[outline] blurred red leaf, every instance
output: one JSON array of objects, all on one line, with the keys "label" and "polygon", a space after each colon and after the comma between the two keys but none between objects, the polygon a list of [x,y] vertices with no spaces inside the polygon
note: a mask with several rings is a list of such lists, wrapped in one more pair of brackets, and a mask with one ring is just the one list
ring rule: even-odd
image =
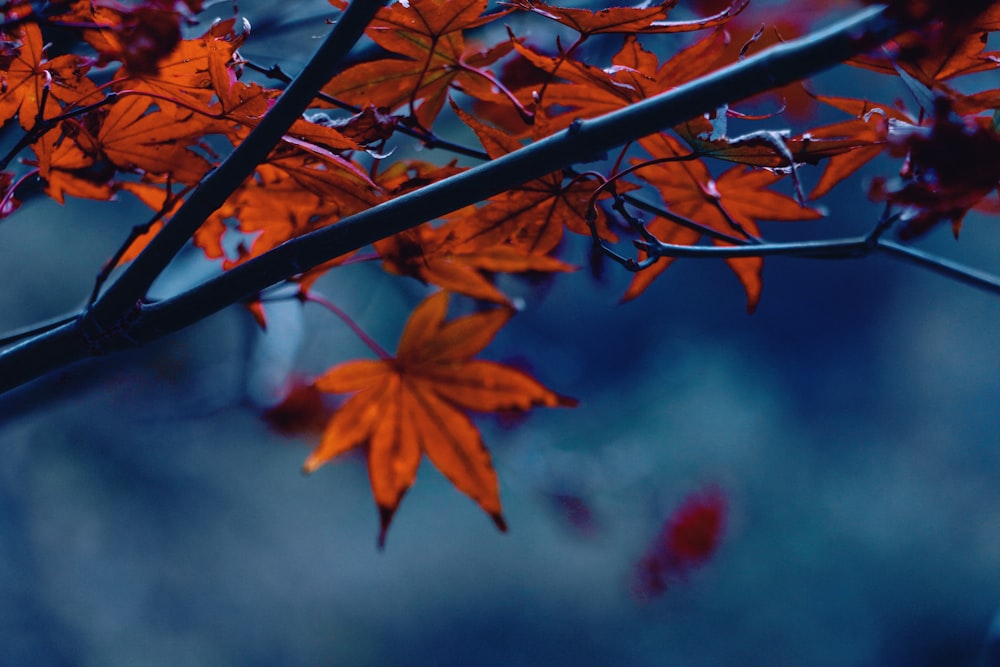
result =
[{"label": "blurred red leaf", "polygon": [[286,395],[280,402],[264,412],[262,418],[275,432],[287,436],[307,435],[321,433],[325,425],[334,411],[325,394],[315,387],[314,383],[294,380]]},{"label": "blurred red leaf", "polygon": [[633,592],[641,599],[650,599],[664,593],[672,582],[685,580],[691,571],[705,564],[716,552],[724,532],[727,509],[726,499],[721,489],[714,487],[689,495],[664,523],[658,535],[637,564],[633,584]]},{"label": "blurred red leaf", "polygon": [[946,98],[938,98],[933,116],[927,125],[909,127],[891,137],[890,149],[896,156],[906,156],[907,160],[901,173],[901,183],[887,185],[880,179],[873,182],[872,197],[902,206],[907,211],[900,234],[905,240],[924,234],[941,221],[950,221],[956,236],[967,212],[974,206],[995,213],[1000,211],[1000,201],[986,199],[991,193],[995,194],[1000,183],[1000,135],[989,118],[962,118],[953,113],[951,102]]}]

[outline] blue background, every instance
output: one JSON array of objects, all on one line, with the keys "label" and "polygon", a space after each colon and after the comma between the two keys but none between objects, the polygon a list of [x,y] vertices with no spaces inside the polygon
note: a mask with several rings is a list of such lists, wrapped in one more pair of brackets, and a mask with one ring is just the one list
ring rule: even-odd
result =
[{"label": "blue background", "polygon": [[[355,455],[304,478],[297,471],[316,438],[288,439],[267,428],[258,407],[290,373],[315,374],[366,349],[327,312],[285,304],[270,308],[272,335],[263,337],[243,312],[235,308],[147,348],[66,369],[0,400],[0,664],[159,665],[788,665],[989,665],[990,626],[1000,604],[1000,355],[998,298],[880,255],[857,261],[767,260],[763,300],[756,314],[746,316],[741,287],[721,262],[679,261],[633,304],[616,303],[630,277],[610,266],[602,282],[581,271],[546,284],[504,282],[526,305],[488,350],[488,357],[525,364],[549,387],[581,399],[580,408],[537,411],[513,429],[493,418],[478,419],[498,469],[509,534],[499,534],[479,509],[426,464],[396,516],[385,551],[376,551],[377,520],[363,459]],[[107,204],[72,201],[64,208],[37,197],[0,226],[0,328],[9,329],[74,308],[91,287],[94,274],[145,210],[130,200]],[[725,491],[730,512],[721,546],[710,562],[648,604],[629,593],[633,568],[664,520],[687,495],[713,484]],[[319,286],[387,348],[393,349],[407,312],[427,291],[420,285],[361,264],[334,273]],[[865,175],[835,189],[827,221],[764,226],[774,238],[813,238],[864,231],[878,213],[864,198]],[[970,215],[959,244],[942,228],[919,245],[981,268],[999,270],[994,219]],[[194,251],[179,260],[157,288],[163,295],[214,271]],[[581,526],[555,498],[578,496],[592,512],[592,521]],[[576,238],[565,256],[585,264],[586,244]],[[856,81],[835,73],[830,87]]]}]

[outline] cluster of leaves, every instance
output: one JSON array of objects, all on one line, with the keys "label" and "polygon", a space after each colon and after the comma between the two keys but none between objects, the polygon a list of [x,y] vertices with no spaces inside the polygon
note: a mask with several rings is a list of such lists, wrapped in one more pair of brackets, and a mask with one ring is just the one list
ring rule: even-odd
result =
[{"label": "cluster of leaves", "polygon": [[[761,235],[762,222],[813,220],[822,215],[813,202],[884,151],[904,161],[897,178],[876,180],[870,196],[889,205],[866,242],[872,244],[892,225],[910,239],[946,220],[957,230],[969,209],[999,212],[1000,142],[996,119],[1000,90],[961,93],[957,78],[997,69],[998,55],[985,50],[987,33],[1000,27],[1000,3],[982,3],[958,16],[943,15],[933,2],[895,4],[914,26],[877,54],[854,57],[850,64],[901,79],[915,96],[915,109],[890,100],[834,98],[798,87],[783,90],[790,115],[821,102],[846,113],[848,120],[796,133],[768,128],[730,137],[727,122],[773,122],[777,112],[758,117],[729,106],[660,133],[643,137],[581,171],[571,164],[489,199],[376,242],[371,256],[343,256],[291,277],[301,301],[323,302],[315,287],[320,276],[352,262],[376,259],[386,271],[441,288],[413,310],[394,357],[371,343],[380,359],[347,361],[316,377],[315,391],[352,395],[335,411],[305,468],[310,471],[358,445],[367,447],[371,483],[385,529],[414,477],[422,453],[503,527],[496,477],[487,451],[467,414],[573,404],[521,371],[476,358],[515,312],[494,278],[499,274],[567,272],[574,269],[564,256],[566,233],[589,236],[599,253],[637,271],[623,298],[636,298],[669,267],[679,249],[717,250],[738,278],[751,312],[761,299],[763,258],[771,247]],[[267,254],[287,241],[466,171],[456,160],[391,159],[397,145],[410,141],[483,160],[495,160],[591,118],[609,114],[683,86],[743,59],[772,33],[754,29],[748,0],[738,0],[675,19],[677,0],[595,11],[517,0],[490,9],[487,0],[408,0],[380,9],[365,31],[379,54],[334,75],[256,169],[200,227],[192,238],[208,257],[230,269]],[[106,200],[127,192],[155,211],[109,262],[109,268],[134,260],[214,167],[228,147],[242,144],[282,93],[252,71],[280,81],[284,73],[243,60],[239,52],[249,28],[231,17],[192,37],[201,2],[152,0],[128,7],[111,2],[4,3],[0,121],[24,131],[0,163],[0,216],[10,216],[35,183],[61,204],[67,196]],[[807,3],[809,12],[783,28],[786,36],[804,32],[845,3]],[[446,322],[449,292],[477,300],[487,309]],[[477,137],[479,148],[445,138],[457,119]],[[56,54],[45,39],[69,33],[80,51]],[[807,195],[799,174],[803,165],[822,165],[822,173]],[[587,46],[613,42],[616,52],[605,60]],[[623,236],[634,238],[634,257],[615,251]],[[549,39],[541,44],[523,30],[534,22]],[[259,300],[248,305],[263,326],[267,321]],[[830,255],[856,249],[831,244]],[[802,254],[823,255],[812,245]]]}]

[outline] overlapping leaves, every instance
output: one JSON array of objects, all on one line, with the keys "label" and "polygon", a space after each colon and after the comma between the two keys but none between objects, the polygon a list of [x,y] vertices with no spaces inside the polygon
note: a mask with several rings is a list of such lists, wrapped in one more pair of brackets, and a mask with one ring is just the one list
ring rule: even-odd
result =
[{"label": "overlapping leaves", "polygon": [[334,78],[322,91],[326,94],[359,105],[371,104],[393,110],[403,107],[419,125],[429,129],[443,106],[451,88],[460,87],[465,91],[493,98],[498,96],[491,90],[496,84],[484,69],[508,53],[511,46],[504,42],[484,52],[467,47],[463,32],[496,19],[502,14],[484,15],[488,0],[412,0],[412,2],[395,4],[381,11],[366,33],[371,39],[396,56],[354,66]]},{"label": "overlapping leaves", "polygon": [[[918,237],[945,220],[957,230],[969,209],[997,212],[999,90],[971,90],[963,76],[995,73],[1000,56],[987,48],[987,33],[1000,27],[1000,3],[976,0],[974,12],[959,3],[893,2],[894,11],[931,28],[902,35],[885,50],[852,59],[855,66],[901,78],[917,104],[812,94],[810,98],[847,113],[848,120],[795,131],[751,124],[768,120],[733,105],[623,148],[620,153],[534,178],[505,192],[375,243],[372,254],[336,258],[293,277],[304,300],[325,273],[352,262],[377,259],[384,269],[486,303],[491,309],[446,322],[448,295],[440,291],[415,309],[403,333],[396,356],[338,364],[315,380],[319,391],[350,395],[331,418],[321,444],[307,461],[309,471],[355,447],[367,447],[372,488],[386,528],[424,455],[502,525],[496,474],[469,413],[571,404],[523,372],[475,358],[511,316],[510,301],[496,275],[568,272],[566,232],[591,236],[604,252],[617,242],[653,238],[672,245],[765,246],[764,223],[815,220],[820,211],[803,202],[820,198],[879,154],[902,159],[898,178],[876,180],[869,195],[896,211],[903,237]],[[463,155],[498,159],[584,120],[612,113],[698,79],[743,57],[760,35],[734,39],[729,23],[737,14],[750,23],[748,1],[737,0],[713,15],[675,20],[676,1],[593,10],[517,0],[490,9],[487,0],[411,0],[389,4],[366,29],[379,54],[332,77],[308,115],[295,121],[280,143],[194,235],[195,243],[227,269],[269,253],[287,241],[464,171],[456,162],[393,157],[409,135],[431,147],[450,147]],[[219,21],[199,35],[185,35],[185,18],[202,10],[201,1],[152,0],[129,5],[80,0],[53,4],[37,15],[31,3],[6,3],[1,59],[0,122],[20,125],[23,135],[2,162],[0,217],[12,214],[35,179],[56,202],[73,196],[104,200],[129,191],[155,212],[114,258],[118,264],[134,259],[230,147],[241,143],[272,107],[282,91],[247,77],[240,51],[249,33],[234,17]],[[750,311],[761,301],[763,258],[744,254],[725,259],[742,284]],[[50,23],[76,32],[87,48],[49,58],[45,45]],[[667,254],[636,275],[623,296],[637,298],[673,261]],[[438,119],[453,113],[464,126],[457,141],[477,141],[482,148],[451,143]],[[544,26],[540,37],[513,21],[507,32],[497,22],[515,14]],[[663,34],[705,30],[672,51],[663,45]],[[587,48],[593,41],[619,39],[609,59]],[[577,37],[570,46],[546,37],[553,27]],[[785,34],[805,32],[809,26],[783,16]],[[810,189],[807,165],[820,165]],[[730,133],[730,120],[750,129]]]}]

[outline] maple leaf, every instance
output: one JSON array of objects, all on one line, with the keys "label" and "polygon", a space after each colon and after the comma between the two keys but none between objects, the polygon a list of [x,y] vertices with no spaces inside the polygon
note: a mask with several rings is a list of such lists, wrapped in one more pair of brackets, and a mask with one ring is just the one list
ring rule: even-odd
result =
[{"label": "maple leaf", "polygon": [[417,160],[401,160],[394,163],[376,176],[376,183],[386,191],[390,196],[395,197],[412,191],[462,172],[466,169],[457,165],[457,161],[453,160],[444,166]]},{"label": "maple leaf", "polygon": [[174,2],[170,0],[148,0],[130,7],[114,3],[97,3],[86,0],[80,0],[70,3],[61,3],[69,5],[55,20],[60,24],[69,25],[95,26],[82,31],[82,37],[99,53],[99,64],[103,65],[113,61],[122,61],[132,74],[142,75],[155,74],[164,57],[171,53],[181,41],[181,22],[190,18],[191,13],[201,11],[201,2]]},{"label": "maple leaf", "polygon": [[911,33],[903,36],[891,43],[894,53],[876,56],[869,55],[859,56],[846,61],[851,64],[885,74],[897,75],[900,68],[921,83],[932,89],[948,90],[945,82],[960,76],[993,70],[1000,68],[1000,51],[985,51],[988,36],[986,32],[965,35],[938,48],[926,48],[926,37]]},{"label": "maple leaf", "polygon": [[[543,99],[547,113],[553,117],[548,131],[553,132],[565,128],[574,118],[589,118],[606,114],[688,82],[713,70],[728,41],[728,35],[723,30],[716,30],[706,37],[680,51],[661,65],[656,55],[646,50],[634,35],[626,36],[623,46],[612,60],[612,67],[604,70],[570,58],[555,58],[537,53],[528,47],[514,41],[512,45],[518,53],[539,69],[567,81],[552,83],[545,87]],[[558,115],[553,110],[554,106],[572,108],[571,112]]]},{"label": "maple leaf", "polygon": [[95,134],[85,131],[79,132],[78,141],[84,150],[93,155],[100,154],[121,169],[142,171],[157,174],[171,174],[175,180],[185,183],[197,183],[212,166],[204,157],[190,150],[188,146],[196,142],[200,136],[200,127],[196,124],[180,123],[162,111],[155,109],[153,100],[136,95],[129,95],[120,98],[101,112],[100,126]]},{"label": "maple leaf", "polygon": [[437,228],[424,224],[374,243],[386,271],[399,275],[408,275],[427,283],[474,298],[510,306],[509,300],[483,273],[565,272],[574,270],[573,266],[546,255],[534,254],[525,249],[506,243],[471,247],[464,250],[456,248],[449,241],[455,224],[465,224],[461,219]]},{"label": "maple leaf", "polygon": [[26,23],[15,34],[21,45],[16,55],[2,73],[3,79],[2,93],[0,93],[0,126],[16,114],[23,129],[31,129],[39,116],[39,105],[47,99],[44,117],[51,118],[62,111],[56,99],[67,105],[84,104],[98,99],[95,85],[86,75],[90,65],[86,59],[70,54],[59,56],[49,61],[45,61],[41,30],[34,23]]},{"label": "maple leaf", "polygon": [[[436,228],[425,224],[379,241],[374,244],[386,270],[393,274],[410,276],[423,282],[439,286],[449,291],[479,299],[509,306],[509,300],[493,283],[485,273],[513,273],[571,271],[574,267],[546,255],[531,253],[528,249],[503,242],[487,244],[469,244],[458,248],[452,239],[464,233],[467,223],[467,216],[459,216]],[[410,160],[398,162],[377,177],[377,183],[394,197],[463,171],[453,163],[442,167],[423,162]]]},{"label": "maple leaf", "polygon": [[240,256],[238,262],[228,262],[224,265],[229,268],[235,264],[260,255],[292,238],[327,225],[336,220],[335,212],[315,194],[306,190],[286,173],[267,164],[259,165],[254,177],[245,182],[227,202],[232,207],[231,216],[239,219],[239,230],[254,237],[251,249]]},{"label": "maple leaf", "polygon": [[225,221],[233,217],[239,221],[239,231],[254,237],[250,249],[241,244],[238,258],[224,262],[224,267],[229,268],[265,253],[290,239],[334,223],[340,218],[371,207],[382,198],[378,188],[355,164],[329,153],[325,158],[301,151],[298,146],[283,145],[273,151],[266,162],[257,167],[253,176],[242,183],[221,207],[210,216],[194,235],[194,242],[212,259],[224,258],[223,237],[229,229]]},{"label": "maple leaf", "polygon": [[379,45],[403,58],[377,60],[355,65],[332,79],[323,89],[323,93],[359,106],[371,105],[392,110],[408,105],[417,124],[428,129],[442,108],[450,87],[459,86],[469,94],[495,99],[498,94],[492,89],[497,83],[483,69],[508,53],[512,46],[504,42],[484,53],[466,47],[462,31],[495,20],[507,12],[501,12],[482,17],[487,7],[487,0],[463,0],[459,2],[443,0],[412,0],[382,9],[366,31],[367,35]]},{"label": "maple leaf", "polygon": [[[672,212],[721,232],[751,237],[759,236],[757,220],[776,220],[783,221],[815,219],[822,216],[819,212],[799,205],[793,198],[766,189],[782,176],[765,170],[751,170],[742,166],[734,167],[713,179],[704,163],[698,160],[653,164],[639,171],[639,176],[657,188],[662,198]],[[752,312],[758,304],[762,288],[761,273],[763,262],[761,257],[727,258],[727,263],[739,279],[746,293],[748,311]],[[658,217],[648,224],[648,229],[663,242],[681,245],[694,245],[703,233]],[[673,258],[665,257],[647,269],[636,274],[622,299],[630,300],[643,292],[655,278],[669,267]],[[640,140],[641,145],[652,155],[660,157],[686,154],[676,141],[663,133]],[[718,245],[727,245],[724,241],[712,239]],[[642,164],[637,158],[632,164]]]},{"label": "maple leaf", "polygon": [[285,143],[272,151],[265,164],[269,167],[285,173],[303,189],[317,196],[337,217],[343,217],[371,207],[383,200],[383,192],[356,163],[331,153],[317,150],[315,146],[306,146],[302,144],[291,145],[286,134]]},{"label": "maple leaf", "polygon": [[378,143],[389,139],[394,133],[399,123],[400,117],[383,113],[370,104],[351,117],[343,119],[331,119],[320,116],[310,118],[311,122],[321,124],[336,130],[346,137],[355,141],[360,145],[365,146]]},{"label": "maple leaf", "polygon": [[[1000,24],[1000,4],[995,0],[965,0],[961,3],[950,0],[892,0],[887,3],[890,12],[910,22],[914,25],[937,19],[954,29],[967,29],[987,25]],[[873,4],[873,0],[864,0],[865,4]]]},{"label": "maple leaf", "polygon": [[[238,259],[225,264],[229,267],[261,254],[294,237],[333,223],[338,219],[371,207],[384,198],[380,188],[354,163],[308,142],[299,141],[286,134],[282,143],[271,152],[266,162],[258,165],[253,176],[245,181],[231,194],[226,203],[212,214],[195,233],[194,240],[210,259],[224,258],[223,238],[228,229],[225,220],[232,218],[238,219],[242,231],[256,236],[250,249],[243,248]],[[310,127],[315,124],[301,121]],[[294,123],[292,129],[302,127]]]},{"label": "maple leaf", "polygon": [[925,233],[939,221],[950,220],[956,237],[968,209],[980,206],[992,212],[1000,212],[1000,203],[982,201],[1000,185],[1000,134],[989,118],[961,118],[952,113],[952,103],[948,98],[938,97],[933,115],[925,127],[911,126],[895,133],[890,139],[893,155],[908,158],[901,172],[902,184],[887,186],[882,179],[875,180],[871,194],[875,200],[885,200],[903,207],[905,224],[900,233],[903,238],[913,238]]},{"label": "maple leaf", "polygon": [[[478,208],[470,207],[459,211],[449,217],[452,227],[452,243],[455,248],[467,251],[476,248],[489,247],[506,241],[531,253],[543,255],[554,249],[561,239],[564,228],[584,236],[591,233],[586,221],[586,214],[595,185],[577,177],[567,182],[562,172],[554,172],[541,178],[532,180],[489,199],[486,205]],[[495,159],[519,149],[523,146],[518,140],[497,129],[486,126],[453,103],[454,112],[473,129],[490,158]],[[599,236],[612,242],[618,239],[608,227],[602,215],[597,221]],[[537,114],[535,130],[538,136],[548,133],[545,115]]]},{"label": "maple leaf", "polygon": [[[62,205],[67,194],[78,197],[99,200],[110,200],[114,192],[109,181],[114,169],[99,168],[93,156],[83,151],[71,137],[55,132],[48,132],[31,146],[37,157],[37,161],[25,160],[26,164],[37,164],[40,176],[44,181],[46,194]],[[66,123],[64,127],[73,128],[72,124]]]},{"label": "maple leaf", "polygon": [[865,137],[852,136],[845,130],[840,133],[820,130],[813,130],[794,138],[784,131],[758,131],[735,137],[718,136],[709,119],[702,117],[675,127],[674,131],[699,155],[750,166],[773,168],[784,168],[802,164],[816,164],[820,161],[849,153],[859,148],[871,146],[872,141]]},{"label": "maple leaf", "polygon": [[470,497],[504,530],[497,479],[489,454],[466,411],[526,410],[535,406],[572,406],[575,401],[552,392],[526,373],[495,362],[473,359],[492,339],[513,313],[508,309],[496,309],[445,321],[449,297],[447,292],[438,292],[425,299],[412,313],[402,333],[395,358],[351,361],[331,368],[313,382],[322,392],[354,394],[336,412],[327,425],[322,441],[306,461],[303,469],[310,473],[328,461],[360,445],[367,445],[370,483],[381,515],[380,546],[399,502],[413,482],[421,457],[425,454],[455,487]]},{"label": "maple leaf", "polygon": [[[228,120],[243,126],[253,127],[260,121],[278,96],[279,91],[265,88],[255,83],[248,84],[230,79],[232,73],[229,68],[225,68],[224,73],[226,77],[224,84],[220,84],[217,80],[217,73],[212,71],[212,79],[222,115]],[[224,123],[222,127],[228,127],[230,123]]]},{"label": "maple leaf", "polygon": [[856,149],[831,157],[821,178],[809,195],[809,199],[816,199],[827,193],[832,187],[846,178],[882,152],[887,147],[891,121],[900,124],[913,124],[917,122],[904,112],[886,105],[880,105],[866,100],[816,95],[815,99],[857,116],[853,119],[811,130],[808,135],[818,138],[848,137],[860,144]]},{"label": "maple leaf", "polygon": [[180,41],[172,51],[156,62],[155,71],[138,73],[124,68],[117,74],[115,85],[118,90],[144,91],[157,95],[161,110],[175,115],[179,118],[190,116],[191,112],[185,105],[171,104],[168,100],[178,100],[207,110],[214,93],[220,93],[220,99],[231,97],[222,81],[230,82],[228,65],[238,48],[247,40],[248,32],[235,33],[235,19],[230,19],[215,24],[200,37]]}]

